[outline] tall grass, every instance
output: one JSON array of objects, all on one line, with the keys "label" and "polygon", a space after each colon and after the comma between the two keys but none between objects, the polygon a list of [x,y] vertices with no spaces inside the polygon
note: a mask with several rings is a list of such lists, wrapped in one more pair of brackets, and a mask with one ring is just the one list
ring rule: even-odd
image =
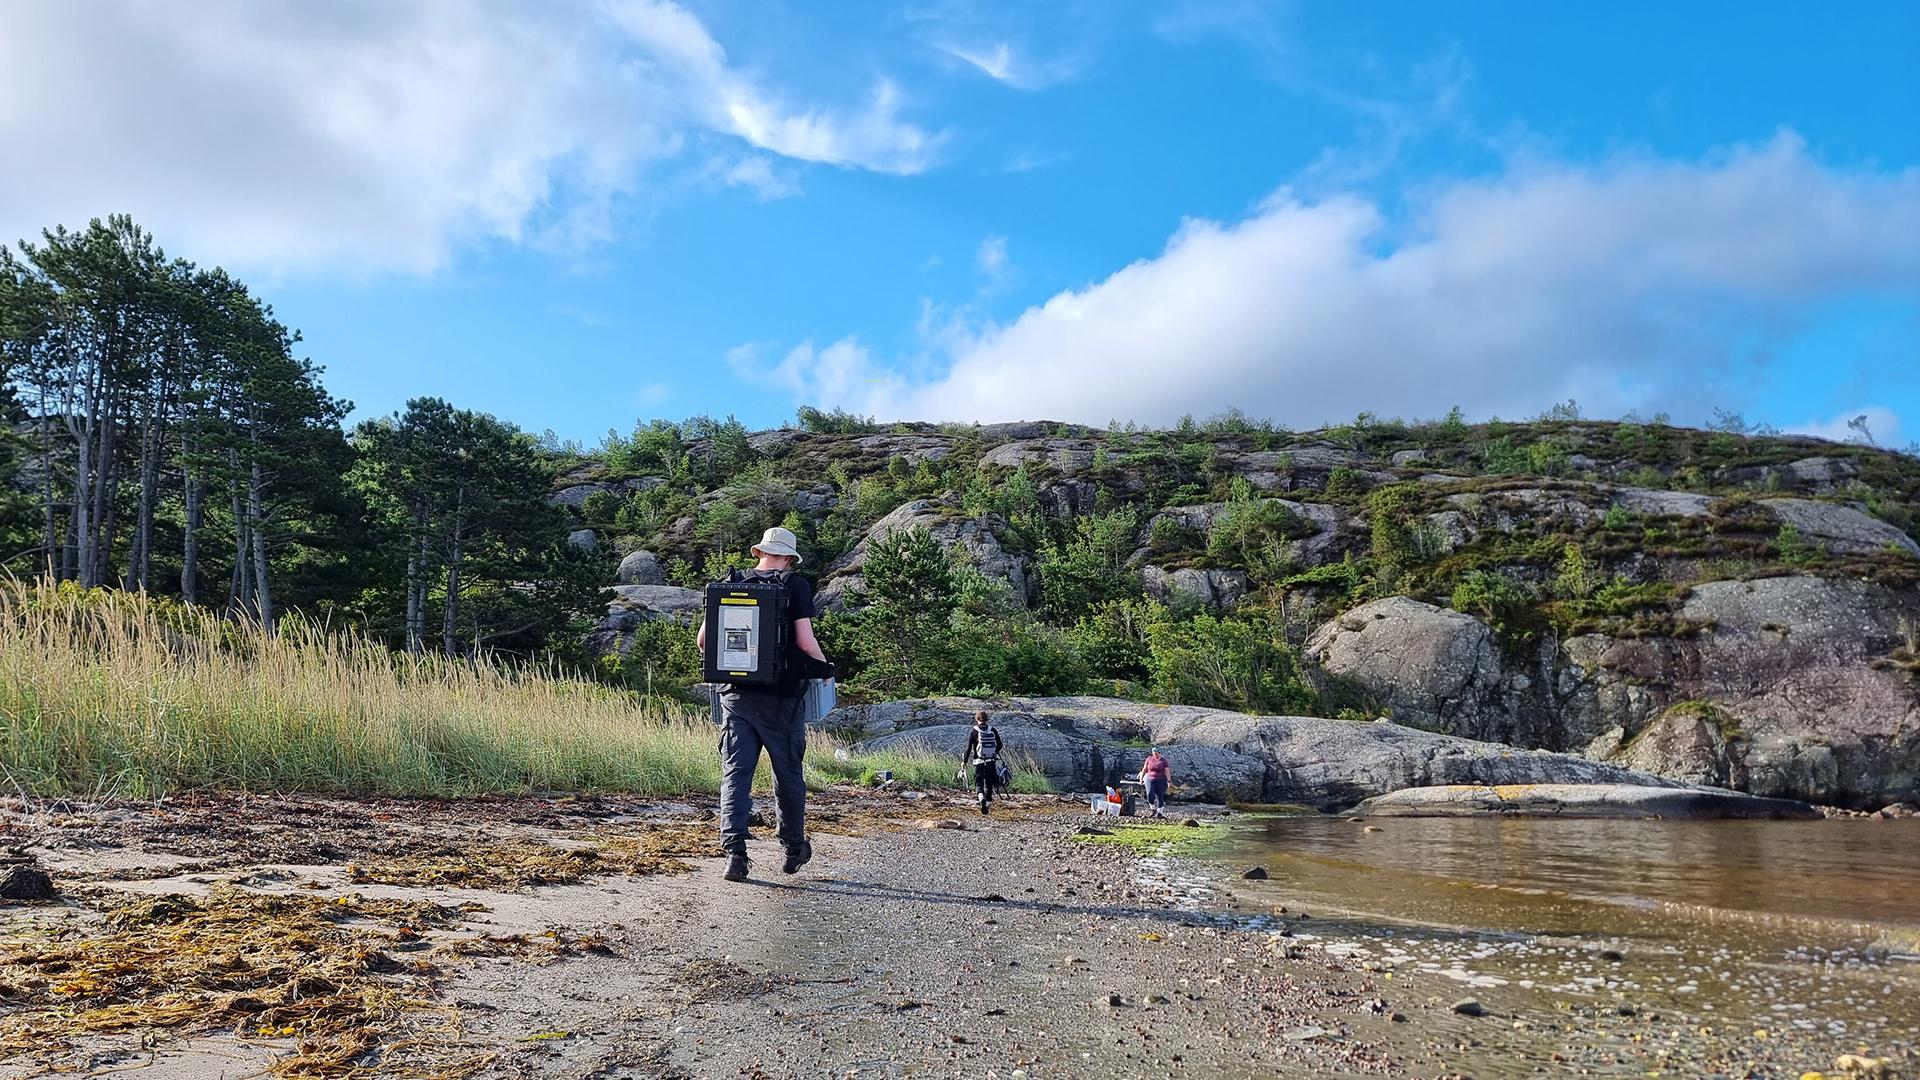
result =
[{"label": "tall grass", "polygon": [[[0,786],[18,793],[145,797],[189,787],[433,795],[537,791],[617,791],[670,795],[718,790],[716,732],[703,711],[543,670],[396,653],[359,635],[288,618],[273,637],[208,612],[137,594],[15,581],[0,588]],[[841,761],[830,743],[808,757],[810,778],[816,785],[894,765],[855,755]],[[905,767],[937,777],[937,770],[909,761]]]}]

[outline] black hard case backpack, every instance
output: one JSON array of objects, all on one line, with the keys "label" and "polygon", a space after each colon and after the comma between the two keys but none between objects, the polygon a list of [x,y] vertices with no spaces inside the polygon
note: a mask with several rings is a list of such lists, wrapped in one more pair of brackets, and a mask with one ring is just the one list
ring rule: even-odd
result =
[{"label": "black hard case backpack", "polygon": [[771,687],[782,685],[787,673],[792,625],[788,614],[789,600],[785,573],[771,574],[755,572],[752,577],[737,570],[724,581],[709,584],[705,591],[706,642],[703,657],[703,678],[705,682],[740,686]]}]

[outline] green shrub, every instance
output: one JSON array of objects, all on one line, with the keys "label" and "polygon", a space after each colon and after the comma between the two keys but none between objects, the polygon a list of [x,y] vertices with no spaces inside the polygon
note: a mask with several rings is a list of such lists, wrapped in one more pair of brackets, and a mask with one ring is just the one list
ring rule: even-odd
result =
[{"label": "green shrub", "polygon": [[1540,620],[1533,607],[1536,598],[1529,592],[1502,575],[1485,571],[1472,571],[1457,584],[1450,597],[1450,606],[1455,610],[1475,616],[1489,625],[1502,642],[1512,647],[1523,643],[1537,634]]},{"label": "green shrub", "polygon": [[1613,428],[1610,438],[1614,445],[1629,452],[1637,451],[1648,446],[1650,441],[1645,427],[1639,423],[1623,422]]},{"label": "green shrub", "polygon": [[1368,478],[1361,472],[1341,464],[1330,471],[1325,487],[1325,492],[1330,496],[1348,496],[1361,494],[1367,491],[1370,485]]},{"label": "green shrub", "polygon": [[1586,559],[1580,546],[1574,543],[1567,543],[1564,547],[1561,561],[1554,585],[1555,594],[1566,599],[1584,599],[1592,596],[1599,584],[1595,572]]},{"label": "green shrub", "polygon": [[1526,450],[1527,470],[1540,475],[1557,475],[1565,469],[1567,454],[1565,449],[1551,440],[1541,440],[1530,445]]},{"label": "green shrub", "polygon": [[803,405],[797,410],[796,421],[799,427],[809,432],[824,434],[877,434],[881,428],[872,417],[849,412],[837,407],[827,412],[809,405]]},{"label": "green shrub", "polygon": [[1167,514],[1155,518],[1149,531],[1148,546],[1155,554],[1162,554],[1203,549],[1207,546],[1209,538],[1207,533],[1186,523],[1175,515]]},{"label": "green shrub", "polygon": [[1043,696],[1074,694],[1084,691],[1089,668],[1067,633],[1026,618],[999,619],[960,612],[953,617],[947,689],[952,692],[976,694],[1013,694]]},{"label": "green shrub", "polygon": [[651,694],[684,691],[702,680],[702,661],[696,642],[696,626],[670,619],[658,619],[639,623],[631,632],[625,656],[610,654],[599,658],[599,673],[603,680]]},{"label": "green shrub", "polygon": [[1439,536],[1431,523],[1404,509],[1405,501],[1418,490],[1414,484],[1395,484],[1378,489],[1369,496],[1370,528],[1370,551],[1374,570],[1376,593],[1389,594],[1396,589],[1402,576],[1415,565],[1438,554],[1440,546]]},{"label": "green shrub", "polygon": [[597,529],[608,529],[615,526],[622,504],[618,496],[606,490],[599,490],[588,495],[581,506],[581,519],[585,527]]},{"label": "green shrub", "polygon": [[1137,510],[1129,506],[1109,514],[1081,517],[1075,521],[1072,535],[1064,540],[1043,544],[1037,564],[1040,610],[1051,621],[1066,623],[1098,603],[1139,594],[1139,578],[1124,565],[1137,536]]},{"label": "green shrub", "polygon": [[1513,474],[1524,473],[1531,467],[1532,459],[1527,450],[1516,446],[1508,436],[1489,439],[1484,449],[1483,456],[1486,471],[1495,474]]},{"label": "green shrub", "polygon": [[1318,707],[1318,695],[1304,676],[1296,653],[1283,641],[1275,628],[1231,618],[1201,614],[1187,620],[1159,622],[1148,627],[1147,638],[1152,685],[1157,697],[1170,702],[1266,714],[1311,715]]},{"label": "green shrub", "polygon": [[1350,598],[1361,591],[1367,580],[1364,568],[1348,554],[1341,561],[1325,563],[1287,577],[1279,583],[1284,588],[1337,588],[1342,595]]},{"label": "green shrub", "polygon": [[1150,676],[1150,651],[1146,640],[1150,628],[1171,618],[1167,608],[1156,601],[1142,598],[1111,601],[1098,605],[1079,617],[1072,632],[1073,643],[1093,676],[1112,680],[1147,680]]},{"label": "green shrub", "polygon": [[1804,540],[1796,526],[1790,523],[1782,523],[1771,544],[1781,562],[1794,566],[1807,566],[1826,559],[1827,553],[1820,544]]},{"label": "green shrub", "polygon": [[1261,579],[1272,579],[1285,562],[1285,555],[1290,541],[1315,533],[1315,525],[1280,502],[1238,493],[1220,512],[1206,536],[1206,550],[1209,557],[1223,563],[1248,569]]}]

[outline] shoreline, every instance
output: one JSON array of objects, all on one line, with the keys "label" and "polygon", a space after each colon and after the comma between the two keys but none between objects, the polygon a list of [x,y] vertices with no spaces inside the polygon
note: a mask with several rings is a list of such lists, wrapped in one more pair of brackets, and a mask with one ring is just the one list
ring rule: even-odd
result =
[{"label": "shoreline", "polygon": [[[0,839],[39,858],[68,896],[56,904],[0,907],[0,932],[10,958],[58,933],[82,942],[106,932],[100,912],[132,897],[182,895],[198,903],[332,904],[366,911],[339,924],[396,966],[367,974],[368,986],[398,986],[433,1006],[381,1014],[372,1044],[353,1059],[380,1071],[487,1077],[930,1076],[1519,1076],[1582,1069],[1597,1075],[1798,1075],[1835,1066],[1829,1041],[1713,1031],[1682,1015],[1578,1003],[1508,986],[1469,986],[1351,944],[1356,919],[1304,910],[1274,882],[1240,882],[1228,863],[1087,841],[1083,826],[1130,830],[1066,797],[1016,796],[985,820],[959,795],[838,791],[810,799],[817,860],[793,878],[778,873],[777,848],[762,830],[749,883],[724,884],[705,802],[604,797],[404,800],[204,795],[144,804],[10,804],[0,817]],[[37,1075],[52,1065],[107,1067],[138,1078],[258,1075],[326,1042],[313,1031],[200,1030],[190,1024],[165,1031],[145,1050],[137,1028],[0,1060],[0,1080]],[[17,992],[0,997],[0,1033],[52,993],[26,987],[18,965],[0,968]],[[1492,931],[1421,927],[1421,936],[1482,943]],[[1379,941],[1401,933],[1374,919]]]}]

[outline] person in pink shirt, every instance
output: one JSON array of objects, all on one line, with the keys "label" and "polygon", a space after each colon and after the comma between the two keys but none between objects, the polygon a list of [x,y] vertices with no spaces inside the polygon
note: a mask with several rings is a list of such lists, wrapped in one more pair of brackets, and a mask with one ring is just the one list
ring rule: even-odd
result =
[{"label": "person in pink shirt", "polygon": [[1157,817],[1165,810],[1170,782],[1170,764],[1156,747],[1151,750],[1140,771],[1139,778],[1144,786],[1148,804]]}]

